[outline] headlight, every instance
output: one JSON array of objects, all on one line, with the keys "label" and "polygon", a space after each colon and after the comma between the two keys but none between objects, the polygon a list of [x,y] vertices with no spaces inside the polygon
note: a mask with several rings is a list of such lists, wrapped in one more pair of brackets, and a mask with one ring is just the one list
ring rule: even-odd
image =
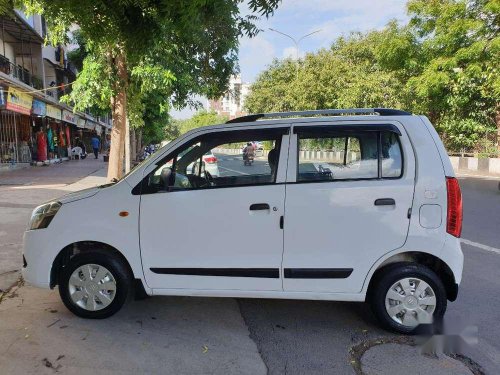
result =
[{"label": "headlight", "polygon": [[28,227],[30,231],[31,230],[47,228],[50,223],[55,215],[58,211],[62,204],[59,202],[50,202],[45,204],[44,204],[35,208],[31,216],[30,222]]}]

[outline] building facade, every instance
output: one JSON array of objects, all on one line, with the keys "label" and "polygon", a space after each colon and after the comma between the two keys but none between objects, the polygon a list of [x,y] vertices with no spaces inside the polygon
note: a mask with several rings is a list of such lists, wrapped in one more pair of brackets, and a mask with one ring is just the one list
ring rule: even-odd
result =
[{"label": "building facade", "polygon": [[8,14],[0,16],[0,167],[10,164],[42,162],[46,163],[69,157],[76,138],[81,138],[86,144],[90,139],[90,134],[95,132],[102,138],[111,127],[109,119],[95,118],[88,113],[76,112],[70,107],[60,102],[60,98],[71,90],[71,84],[76,78],[76,69],[68,62],[64,46],[44,46],[46,27],[43,17],[39,15],[26,16],[22,11],[14,10]]},{"label": "building facade", "polygon": [[244,109],[245,100],[250,90],[250,84],[242,82],[241,75],[231,76],[228,90],[224,96],[216,100],[208,100],[208,109],[216,112],[221,115],[229,117],[230,119],[247,114]]}]

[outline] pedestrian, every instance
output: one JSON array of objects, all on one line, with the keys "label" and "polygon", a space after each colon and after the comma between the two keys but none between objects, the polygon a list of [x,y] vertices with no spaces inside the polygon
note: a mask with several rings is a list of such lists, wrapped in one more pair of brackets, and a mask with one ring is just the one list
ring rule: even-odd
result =
[{"label": "pedestrian", "polygon": [[98,134],[94,134],[91,139],[91,143],[95,157],[95,159],[98,159],[98,154],[100,143],[100,141],[97,135]]}]

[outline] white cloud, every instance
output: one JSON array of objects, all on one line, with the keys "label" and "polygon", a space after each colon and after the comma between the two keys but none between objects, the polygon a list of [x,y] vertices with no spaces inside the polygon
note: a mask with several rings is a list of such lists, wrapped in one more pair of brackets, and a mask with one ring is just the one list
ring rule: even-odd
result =
[{"label": "white cloud", "polygon": [[295,47],[288,47],[283,50],[283,58],[287,58],[296,59],[297,55],[297,48]]},{"label": "white cloud", "polygon": [[239,62],[243,81],[247,81],[254,78],[256,74],[266,67],[266,65],[270,64],[276,56],[274,46],[265,38],[263,33],[262,33],[253,38],[243,38],[240,43]]}]

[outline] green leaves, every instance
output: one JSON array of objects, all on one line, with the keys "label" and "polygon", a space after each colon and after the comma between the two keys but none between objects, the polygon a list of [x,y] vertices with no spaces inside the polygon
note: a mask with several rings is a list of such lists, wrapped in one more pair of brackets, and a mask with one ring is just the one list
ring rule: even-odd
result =
[{"label": "green leaves", "polygon": [[187,131],[204,126],[211,125],[220,124],[225,122],[229,119],[227,117],[219,115],[213,111],[200,110],[192,117],[188,119],[182,120],[175,120],[173,125],[179,130],[180,134],[186,133]]},{"label": "green leaves", "polygon": [[356,107],[396,107],[427,115],[439,130],[447,146],[452,149],[474,149],[481,140],[483,135],[495,129],[495,116],[500,107],[500,76],[499,72],[500,52],[500,2],[496,0],[409,0],[408,5],[410,20],[405,26],[392,21],[383,29],[363,34],[355,33],[335,41],[329,50],[320,50],[297,62],[289,60],[276,61],[258,77],[246,102],[249,112],[255,112]]},{"label": "green leaves", "polygon": [[[90,107],[110,108],[112,97],[121,90],[127,89],[129,107],[127,113],[131,125],[136,127],[162,123],[165,127],[169,120],[165,112],[172,107],[179,108],[192,103],[192,97],[198,95],[217,97],[224,93],[230,76],[237,70],[238,38],[242,35],[254,36],[259,31],[255,24],[259,17],[269,17],[279,4],[281,0],[248,0],[247,5],[251,13],[244,16],[239,13],[245,2],[241,0],[197,0],[183,1],[161,0],[16,0],[16,6],[24,8],[26,12],[44,14],[48,28],[48,42],[54,45],[68,43],[68,31],[76,25],[79,29],[75,36],[81,48],[71,53],[70,57],[81,69],[73,86],[73,92],[63,99],[80,110]],[[127,66],[127,76],[119,78],[116,72],[117,56],[124,58]]]}]

